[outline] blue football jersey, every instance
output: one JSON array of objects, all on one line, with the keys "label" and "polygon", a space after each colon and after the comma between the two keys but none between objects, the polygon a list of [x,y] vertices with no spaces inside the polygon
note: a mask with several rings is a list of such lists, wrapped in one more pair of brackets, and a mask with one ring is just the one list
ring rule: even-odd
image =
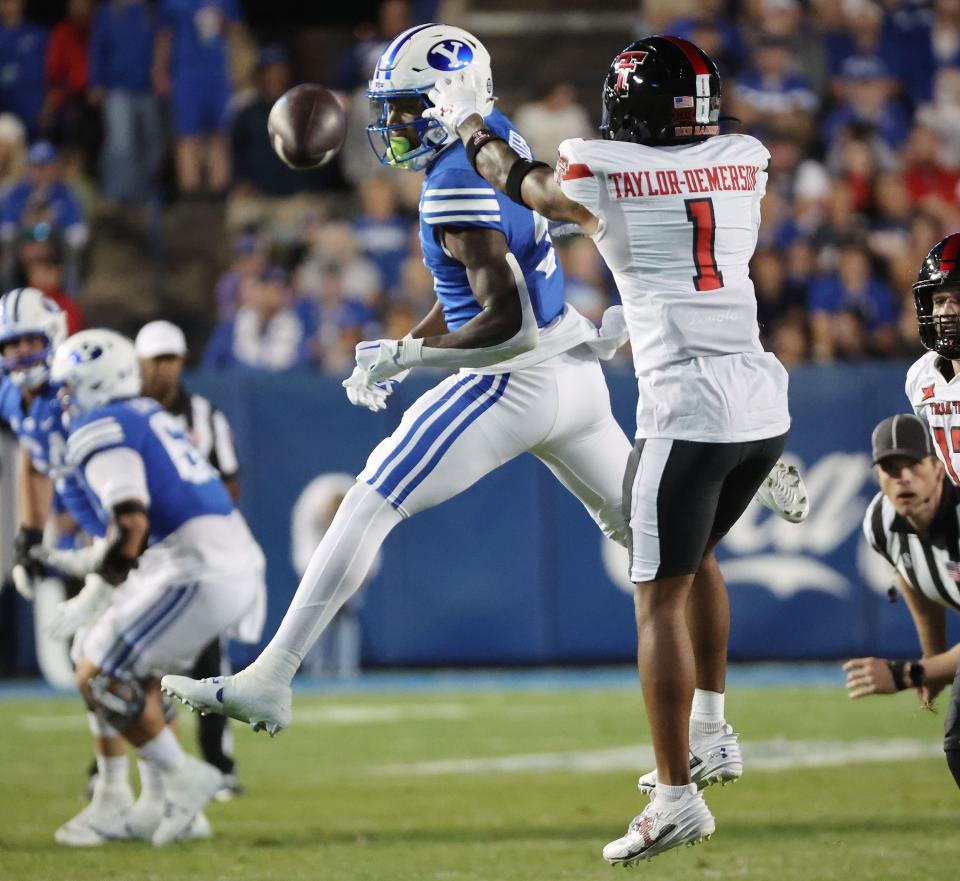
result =
[{"label": "blue football jersey", "polygon": [[[233,509],[232,501],[217,472],[194,447],[176,418],[151,399],[136,398],[116,401],[90,411],[73,423],[68,437],[67,458],[82,477],[87,461],[97,453],[120,447],[126,447],[136,452],[143,461],[149,495],[149,513],[151,528],[151,541],[162,541],[190,519],[210,515],[228,515]],[[87,491],[96,498],[90,485],[84,480]]]},{"label": "blue football jersey", "polygon": [[83,530],[92,535],[103,535],[105,530],[100,516],[82,488],[73,469],[66,463],[67,435],[62,407],[57,395],[58,388],[49,384],[39,389],[26,412],[21,388],[6,377],[0,384],[0,419],[8,424],[30,457],[37,471],[49,475],[53,482],[55,493],[55,509],[65,509]]},{"label": "blue football jersey", "polygon": [[[441,240],[442,227],[467,228],[474,227],[495,229],[502,232],[523,273],[539,327],[547,325],[563,311],[563,275],[549,236],[545,220],[497,191],[471,167],[461,142],[442,151],[426,172],[420,199],[420,240],[425,264],[435,278],[435,292],[442,306],[447,327],[452,332],[480,313],[481,308],[469,286],[465,267],[444,250]],[[530,148],[504,115],[495,110],[485,120],[487,126],[506,140],[520,154],[532,158]]]}]

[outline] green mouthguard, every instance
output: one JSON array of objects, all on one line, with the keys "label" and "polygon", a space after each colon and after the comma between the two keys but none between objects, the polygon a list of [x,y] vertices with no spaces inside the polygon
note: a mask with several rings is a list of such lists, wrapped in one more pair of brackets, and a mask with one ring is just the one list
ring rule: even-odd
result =
[{"label": "green mouthguard", "polygon": [[411,145],[408,139],[404,137],[391,137],[389,140],[390,145],[388,150],[389,164],[395,167],[403,167],[406,163],[405,156],[411,152]]}]

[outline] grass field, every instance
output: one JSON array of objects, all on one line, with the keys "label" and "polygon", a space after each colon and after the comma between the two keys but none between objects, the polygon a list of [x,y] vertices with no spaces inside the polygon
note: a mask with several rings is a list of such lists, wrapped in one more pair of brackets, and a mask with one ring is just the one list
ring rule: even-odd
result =
[{"label": "grass field", "polygon": [[[216,832],[214,840],[159,851],[145,844],[119,843],[99,849],[73,852],[54,845],[52,831],[81,807],[78,796],[90,750],[83,715],[66,699],[3,700],[0,736],[0,880],[5,881],[154,881],[282,879],[286,881],[425,881],[587,881],[619,877],[598,855],[644,804],[634,785],[645,764],[646,727],[637,690],[624,688],[534,689],[525,690],[310,694],[296,696],[294,726],[275,740],[237,729],[237,752],[248,796],[207,810]],[[839,688],[736,689],[728,699],[728,714],[742,733],[749,765],[741,784],[707,792],[718,833],[703,846],[669,853],[631,870],[651,879],[743,879],[749,881],[953,881],[960,877],[960,797],[938,752],[943,718],[920,711],[911,695],[851,703]]]}]

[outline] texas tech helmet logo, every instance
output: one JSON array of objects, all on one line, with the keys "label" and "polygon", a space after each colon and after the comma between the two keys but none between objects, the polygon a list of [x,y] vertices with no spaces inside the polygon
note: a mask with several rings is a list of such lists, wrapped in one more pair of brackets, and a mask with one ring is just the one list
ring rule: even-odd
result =
[{"label": "texas tech helmet logo", "polygon": [[649,53],[645,51],[628,51],[617,56],[614,62],[614,70],[617,74],[617,79],[614,88],[618,92],[626,92],[628,85],[628,78],[645,59]]},{"label": "texas tech helmet logo", "polygon": [[958,257],[960,254],[960,235],[954,234],[946,239],[940,259],[939,264],[939,269],[941,273],[947,273],[952,272],[957,269]]}]

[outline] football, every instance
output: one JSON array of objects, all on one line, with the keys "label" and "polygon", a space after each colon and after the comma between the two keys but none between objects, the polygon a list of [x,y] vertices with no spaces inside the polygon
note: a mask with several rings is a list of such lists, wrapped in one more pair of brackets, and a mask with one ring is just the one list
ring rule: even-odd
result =
[{"label": "football", "polygon": [[268,117],[268,132],[273,149],[284,163],[297,171],[319,167],[331,160],[342,146],[346,133],[346,115],[340,102],[330,90],[318,84],[301,84],[290,89],[275,102]]}]

